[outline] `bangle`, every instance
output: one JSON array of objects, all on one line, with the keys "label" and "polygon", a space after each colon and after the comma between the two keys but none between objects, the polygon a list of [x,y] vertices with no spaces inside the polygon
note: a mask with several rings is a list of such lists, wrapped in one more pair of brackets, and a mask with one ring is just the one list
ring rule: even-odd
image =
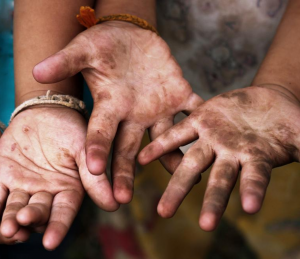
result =
[{"label": "bangle", "polygon": [[53,95],[50,95],[50,90],[48,90],[46,94],[46,95],[37,97],[26,101],[17,107],[11,116],[10,120],[10,124],[11,122],[17,114],[26,109],[29,107],[38,105],[49,104],[54,104],[64,106],[69,108],[74,109],[80,113],[87,119],[88,119],[88,113],[84,102],[72,96],[68,95],[61,95],[57,94]]},{"label": "bangle", "polygon": [[144,29],[149,30],[159,35],[159,34],[156,28],[150,24],[145,20],[133,15],[127,14],[115,14],[101,17],[97,19],[95,16],[95,10],[87,6],[82,6],[80,9],[80,14],[76,16],[76,17],[80,24],[86,27],[87,28],[89,28],[97,24],[102,23],[108,21],[123,21],[131,23],[136,25]]},{"label": "bangle", "polygon": [[5,131],[6,127],[6,125],[0,121],[0,132],[3,133]]}]

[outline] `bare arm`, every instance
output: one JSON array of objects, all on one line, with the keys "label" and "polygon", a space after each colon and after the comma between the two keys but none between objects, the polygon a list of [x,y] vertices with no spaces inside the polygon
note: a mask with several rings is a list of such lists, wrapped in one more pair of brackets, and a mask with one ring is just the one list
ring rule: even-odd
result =
[{"label": "bare arm", "polygon": [[144,1],[137,0],[131,1],[133,0],[102,0],[100,1],[98,0],[96,4],[95,10],[96,14],[98,17],[112,14],[122,14],[126,13],[137,16],[148,21],[151,25],[156,26],[156,1],[154,0],[142,0]]},{"label": "bare arm", "polygon": [[300,2],[299,0],[290,0],[283,18],[278,28],[278,30],[270,48],[254,80],[253,85],[277,85],[283,87],[289,91],[300,100],[300,58]]},{"label": "bare arm", "polygon": [[95,0],[68,0],[64,1],[54,0],[15,0],[15,7],[14,34],[14,51],[15,73],[16,97],[16,105],[34,97],[45,94],[46,90],[51,90],[55,93],[69,94],[79,98],[82,90],[81,86],[82,82],[79,76],[75,76],[58,83],[54,83],[46,86],[39,83],[32,77],[32,69],[37,63],[66,46],[74,37],[84,29],[77,21],[75,17],[79,10],[80,6],[85,5],[93,5]]}]

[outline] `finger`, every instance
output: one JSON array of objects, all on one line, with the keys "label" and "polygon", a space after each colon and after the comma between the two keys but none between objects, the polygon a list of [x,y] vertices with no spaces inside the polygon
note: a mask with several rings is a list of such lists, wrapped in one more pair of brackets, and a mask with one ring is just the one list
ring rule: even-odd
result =
[{"label": "finger", "polygon": [[209,146],[203,143],[199,143],[199,139],[187,152],[183,157],[182,161],[173,175],[158,205],[158,213],[163,217],[172,217],[175,213],[178,208],[185,197],[197,181],[199,178],[200,173],[204,172],[211,164],[213,161],[214,156],[213,152]]},{"label": "finger", "polygon": [[[168,154],[161,157],[160,161],[164,167],[169,173],[173,174],[180,163],[182,159],[183,155],[183,153],[178,149]],[[155,139],[166,131],[174,125],[173,121],[173,117],[169,118],[166,118],[157,122],[154,126],[152,126],[149,130],[150,139],[153,140]]]},{"label": "finger", "polygon": [[5,207],[7,198],[8,196],[8,189],[2,184],[0,184],[0,215],[2,215],[2,213]]},{"label": "finger", "polygon": [[268,163],[262,162],[248,162],[242,165],[241,177],[240,184],[240,190],[242,205],[243,209],[248,213],[255,213],[259,211],[263,202],[266,192],[270,179],[272,167]]},{"label": "finger", "polygon": [[21,243],[27,241],[29,239],[30,235],[30,231],[28,229],[24,228],[20,228],[16,234],[12,237],[11,238],[7,238],[0,234],[0,244],[12,245],[17,243]]},{"label": "finger", "polygon": [[16,219],[16,215],[20,209],[21,209],[27,205],[29,200],[29,194],[22,191],[16,191],[18,190],[11,192],[8,197],[6,207],[3,214],[1,226],[1,232],[4,237],[10,238],[17,233],[20,227]]},{"label": "finger", "polygon": [[219,222],[227,206],[231,192],[236,182],[239,170],[239,163],[232,158],[223,158],[221,157],[216,159],[210,174],[204,198],[199,223],[201,228],[206,231],[211,231],[215,229]]},{"label": "finger", "polygon": [[186,106],[183,112],[187,115],[189,115],[195,110],[202,104],[204,103],[204,100],[199,96],[195,93],[192,93],[189,98],[186,104]]},{"label": "finger", "polygon": [[33,75],[36,80],[41,83],[54,83],[58,82],[75,75],[76,74],[88,66],[87,63],[87,58],[89,54],[87,50],[88,46],[82,47],[83,43],[79,38],[75,38],[71,43],[62,50],[51,56],[46,59],[35,66],[33,70]]},{"label": "finger", "polygon": [[144,165],[172,151],[197,139],[198,135],[196,129],[192,126],[190,118],[187,118],[182,121],[161,135],[141,151],[138,157],[139,162]]},{"label": "finger", "polygon": [[53,198],[52,194],[45,192],[40,192],[35,194],[30,198],[29,203],[26,207],[22,208],[17,214],[17,220],[20,225],[25,226],[30,226],[37,227],[46,224],[49,218],[52,204]]},{"label": "finger", "polygon": [[64,191],[59,193],[54,197],[52,207],[51,213],[48,225],[45,232],[43,239],[43,243],[44,247],[48,250],[53,250],[59,246],[63,239],[66,235],[73,221],[79,210],[83,197],[83,193],[72,190],[68,191]]},{"label": "finger", "polygon": [[97,106],[95,105],[89,122],[86,142],[86,146],[87,166],[91,173],[97,175],[102,174],[106,171],[106,167],[108,158],[113,140],[115,136],[119,122],[118,116],[111,111],[111,110],[104,106]]},{"label": "finger", "polygon": [[123,123],[119,128],[115,142],[114,147],[112,165],[113,190],[116,201],[122,204],[131,202],[132,197],[133,193],[134,171],[135,173],[136,158],[138,151],[140,147],[145,130],[145,128],[137,124]]},{"label": "finger", "polygon": [[108,179],[106,174],[96,175],[92,175],[89,171],[86,164],[86,155],[84,149],[80,155],[77,159],[77,164],[79,168],[79,172],[82,184],[84,188],[87,192],[90,197],[95,203],[99,207],[104,210],[109,211],[114,211],[118,209],[119,205],[115,199],[113,193],[111,185]]}]

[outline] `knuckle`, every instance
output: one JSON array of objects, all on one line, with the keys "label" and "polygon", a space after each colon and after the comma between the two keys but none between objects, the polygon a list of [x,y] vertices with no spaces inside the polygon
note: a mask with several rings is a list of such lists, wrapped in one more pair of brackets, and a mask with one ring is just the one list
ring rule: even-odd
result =
[{"label": "knuckle", "polygon": [[200,168],[199,162],[193,158],[188,157],[184,157],[182,160],[182,167],[186,168],[193,172],[198,172],[199,170],[199,166]]}]

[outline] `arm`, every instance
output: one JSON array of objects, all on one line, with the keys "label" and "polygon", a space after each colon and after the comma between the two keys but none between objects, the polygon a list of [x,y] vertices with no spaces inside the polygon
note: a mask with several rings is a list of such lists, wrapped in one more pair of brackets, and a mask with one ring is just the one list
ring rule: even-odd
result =
[{"label": "arm", "polygon": [[56,52],[65,46],[79,33],[84,29],[80,26],[75,18],[81,5],[93,5],[95,0],[68,0],[63,3],[58,0],[49,1],[45,0],[38,1],[24,0],[15,0],[14,27],[14,52],[16,99],[16,106],[27,100],[40,95],[44,95],[48,89],[54,93],[69,94],[75,96],[80,97],[82,89],[82,81],[79,76],[75,76],[62,82],[48,85],[47,86],[39,84],[32,76],[32,69],[39,61]]},{"label": "arm", "polygon": [[156,27],[156,0],[149,0],[143,1],[137,0],[131,1],[133,0],[98,0],[96,4],[95,10],[96,14],[97,17],[114,14],[129,14],[137,16],[147,21],[152,25]]},{"label": "arm", "polygon": [[300,99],[300,58],[300,34],[299,30],[300,26],[300,1],[296,0],[290,0],[282,20],[279,26],[275,37],[266,56],[253,82],[253,85],[277,86],[277,88],[281,86],[294,95],[299,101]]}]

